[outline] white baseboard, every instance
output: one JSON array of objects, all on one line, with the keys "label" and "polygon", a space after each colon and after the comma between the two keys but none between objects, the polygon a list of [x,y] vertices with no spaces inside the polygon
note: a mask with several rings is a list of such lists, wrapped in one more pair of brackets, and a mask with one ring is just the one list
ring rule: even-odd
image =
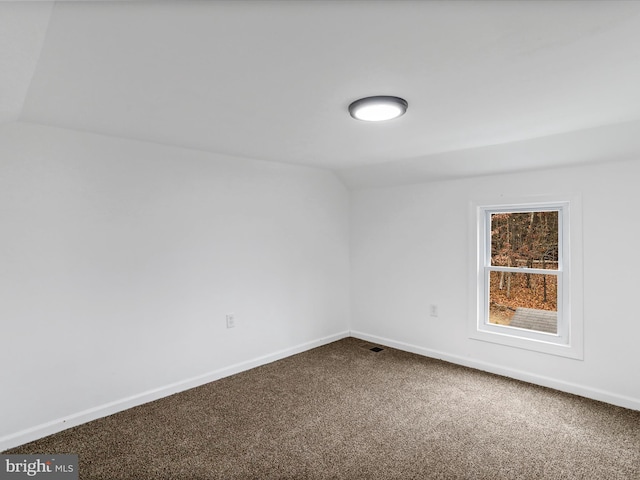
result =
[{"label": "white baseboard", "polygon": [[348,337],[350,332],[347,331],[325,337],[289,348],[277,351],[267,355],[219,369],[208,373],[187,379],[89,409],[4,436],[0,438],[0,452],[91,421],[186,390],[263,365],[327,344]]},{"label": "white baseboard", "polygon": [[569,393],[600,401],[634,410],[640,410],[640,399],[620,395],[603,390],[535,374],[490,363],[471,359],[390,339],[351,330],[351,336],[367,341],[432,358],[440,359],[452,363],[488,372]]},{"label": "white baseboard", "polygon": [[223,378],[263,365],[351,336],[367,341],[432,358],[440,359],[445,361],[551,388],[634,410],[640,410],[640,399],[619,395],[606,391],[509,368],[503,366],[475,360],[386,338],[352,330],[325,337],[220,369],[195,377],[92,408],[4,436],[0,438],[0,452],[70,428],[100,418]]}]

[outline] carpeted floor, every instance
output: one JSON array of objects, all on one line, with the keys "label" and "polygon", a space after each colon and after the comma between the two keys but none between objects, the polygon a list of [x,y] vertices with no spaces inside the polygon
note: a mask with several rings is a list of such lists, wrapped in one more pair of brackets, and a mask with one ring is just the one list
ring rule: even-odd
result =
[{"label": "carpeted floor", "polygon": [[640,413],[579,397],[388,348],[375,353],[365,341],[349,338],[98,420],[5,452],[10,453],[78,453],[81,479],[380,479],[640,479]]}]

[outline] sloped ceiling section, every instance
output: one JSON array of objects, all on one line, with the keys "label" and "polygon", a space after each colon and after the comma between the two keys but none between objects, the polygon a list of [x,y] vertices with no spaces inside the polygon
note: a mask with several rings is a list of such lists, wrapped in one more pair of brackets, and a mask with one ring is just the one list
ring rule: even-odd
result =
[{"label": "sloped ceiling section", "polygon": [[[30,4],[33,11],[8,31],[14,51],[29,43],[25,55],[14,53],[17,73],[6,80],[11,94],[2,114],[13,119],[23,105],[19,120],[258,159],[346,170],[350,179],[370,167],[380,171],[380,164],[427,162],[436,155],[640,120],[640,2],[608,1],[386,1],[211,1],[167,2],[56,2],[33,80],[31,76],[51,4]],[[374,94],[399,95],[409,100],[408,114],[392,123],[368,124],[351,119],[346,110],[351,100]],[[489,173],[494,166],[473,165],[468,174]]]},{"label": "sloped ceiling section", "polygon": [[53,6],[53,2],[46,2],[6,2],[0,3],[0,123],[17,120],[21,114],[23,106],[42,48]]},{"label": "sloped ceiling section", "polygon": [[519,141],[440,153],[424,157],[339,170],[338,176],[349,189],[354,189],[413,184],[439,180],[512,172],[565,167],[573,165],[631,160],[640,159],[640,120],[612,125],[608,125]]}]

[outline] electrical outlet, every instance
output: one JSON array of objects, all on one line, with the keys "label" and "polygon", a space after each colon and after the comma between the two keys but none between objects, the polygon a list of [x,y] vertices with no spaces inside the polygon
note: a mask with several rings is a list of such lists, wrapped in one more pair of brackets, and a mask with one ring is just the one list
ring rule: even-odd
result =
[{"label": "electrical outlet", "polygon": [[230,313],[226,315],[226,322],[227,328],[234,328],[235,326],[235,315],[234,313]]},{"label": "electrical outlet", "polygon": [[438,306],[434,304],[431,304],[430,307],[430,316],[433,317],[438,317]]}]

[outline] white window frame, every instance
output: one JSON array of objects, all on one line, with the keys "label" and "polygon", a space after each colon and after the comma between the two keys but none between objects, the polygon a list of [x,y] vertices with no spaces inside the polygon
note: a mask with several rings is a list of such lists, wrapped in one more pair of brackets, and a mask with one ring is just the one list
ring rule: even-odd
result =
[{"label": "white window frame", "polygon": [[[582,217],[580,196],[526,197],[479,201],[472,201],[470,207],[470,290],[469,335],[472,339],[583,360],[582,263]],[[489,271],[514,271],[518,273],[532,273],[558,276],[558,329],[556,334],[524,329],[489,323]],[[559,218],[558,259],[558,270],[547,270],[532,268],[491,266],[491,243],[490,220],[492,213],[527,212],[533,211],[558,211]]]}]

